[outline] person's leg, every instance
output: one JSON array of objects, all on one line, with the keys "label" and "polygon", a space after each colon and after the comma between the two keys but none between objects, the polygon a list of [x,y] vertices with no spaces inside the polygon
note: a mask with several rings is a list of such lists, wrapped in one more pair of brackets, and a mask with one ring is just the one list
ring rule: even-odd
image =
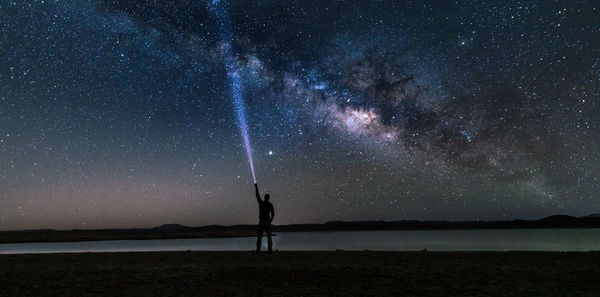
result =
[{"label": "person's leg", "polygon": [[261,247],[262,243],[263,228],[263,224],[260,222],[259,221],[258,228],[257,240],[256,247],[256,252],[260,252]]},{"label": "person's leg", "polygon": [[271,252],[272,252],[272,244],[273,246],[272,239],[271,224],[267,224],[265,227],[268,239],[268,251]]}]

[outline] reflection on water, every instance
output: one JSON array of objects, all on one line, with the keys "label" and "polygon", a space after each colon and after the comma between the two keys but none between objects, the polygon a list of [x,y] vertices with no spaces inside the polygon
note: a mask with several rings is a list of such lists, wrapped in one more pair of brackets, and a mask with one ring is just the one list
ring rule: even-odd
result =
[{"label": "reflection on water", "polygon": [[[495,251],[518,250],[541,251],[583,251],[600,250],[600,229],[529,229],[507,230],[420,230],[398,231],[358,231],[336,232],[299,232],[279,233],[273,238],[275,248],[281,250],[365,250],[412,251],[426,249],[430,251]],[[147,251],[174,251],[191,250],[214,251],[224,250],[235,251],[252,250],[255,246],[255,238],[249,237],[236,238],[173,239],[155,240],[136,240],[34,243],[0,244],[0,254],[25,253],[88,252]]]}]

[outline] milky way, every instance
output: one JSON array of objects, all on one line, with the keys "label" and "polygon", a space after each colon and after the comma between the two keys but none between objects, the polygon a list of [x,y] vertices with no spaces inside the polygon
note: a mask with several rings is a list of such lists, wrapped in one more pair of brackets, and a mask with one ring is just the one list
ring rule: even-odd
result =
[{"label": "milky way", "polygon": [[222,1],[218,4],[229,12],[232,43],[224,42],[219,20],[204,1],[118,1],[0,1],[0,224],[2,229],[48,228],[147,227],[171,222],[189,225],[255,223],[257,214],[247,157],[232,101],[232,85],[238,85],[238,100],[244,98],[261,190],[270,194],[278,211],[277,224],[347,220],[385,220],[418,219],[443,220],[534,218],[557,213],[584,215],[600,211],[598,195],[600,122],[600,7],[596,1],[543,2],[535,1],[435,1],[429,3],[393,1]]}]

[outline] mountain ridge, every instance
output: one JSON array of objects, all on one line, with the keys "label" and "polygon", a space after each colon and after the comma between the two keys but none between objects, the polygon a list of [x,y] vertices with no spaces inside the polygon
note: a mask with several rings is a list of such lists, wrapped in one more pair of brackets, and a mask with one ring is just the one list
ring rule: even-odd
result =
[{"label": "mountain ridge", "polygon": [[[522,220],[518,219],[491,221],[430,221],[408,220],[386,221],[369,220],[363,221],[330,221],[319,224],[302,224],[272,225],[273,232],[316,232],[339,231],[375,231],[398,230],[446,230],[469,229],[517,229],[540,228],[600,228],[600,216],[594,215],[577,217],[566,215],[553,215],[535,220]],[[150,228],[108,229],[81,229],[63,230],[45,229],[10,231],[0,231],[0,243],[35,242],[91,241],[104,240],[134,240],[157,239],[198,238],[219,238],[256,236],[256,225],[245,224],[224,226],[220,225],[211,225],[192,227],[174,223],[170,223]]]}]

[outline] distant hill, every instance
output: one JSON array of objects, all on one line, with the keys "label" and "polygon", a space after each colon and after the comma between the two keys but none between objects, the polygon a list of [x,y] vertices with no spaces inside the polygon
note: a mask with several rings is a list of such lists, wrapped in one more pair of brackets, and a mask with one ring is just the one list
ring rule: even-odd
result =
[{"label": "distant hill", "polygon": [[572,216],[564,215],[555,215],[548,217],[535,221],[535,223],[542,225],[546,225],[550,227],[555,226],[573,226],[575,227],[580,225],[585,224],[585,221],[581,219]]},{"label": "distant hill", "polygon": [[152,228],[152,230],[163,230],[167,231],[172,230],[170,231],[179,230],[184,230],[192,228],[192,227],[185,226],[178,224],[165,224],[160,226]]},{"label": "distant hill", "polygon": [[[587,216],[577,217],[565,215],[555,215],[536,220],[484,221],[423,221],[411,220],[389,221],[331,221],[321,224],[308,224],[274,225],[273,232],[299,232],[352,231],[399,230],[439,230],[462,229],[515,229],[538,228],[600,228],[600,213]],[[49,229],[18,231],[0,231],[0,243],[29,242],[89,241],[94,240],[127,240],[193,238],[243,237],[256,235],[256,225],[236,225],[228,226],[212,225],[197,227],[191,227],[178,224],[165,224],[160,226],[147,229],[125,229],[69,230],[61,231]]]}]

